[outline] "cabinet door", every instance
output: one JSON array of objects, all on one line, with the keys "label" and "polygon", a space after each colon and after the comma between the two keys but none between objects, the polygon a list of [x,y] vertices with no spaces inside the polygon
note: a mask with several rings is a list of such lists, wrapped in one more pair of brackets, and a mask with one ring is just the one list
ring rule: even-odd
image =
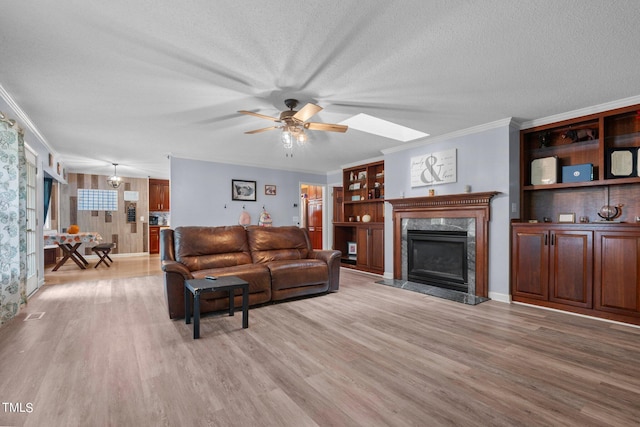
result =
[{"label": "cabinet door", "polygon": [[639,279],[640,267],[640,232],[602,231],[596,233],[595,253],[596,257],[594,289],[595,287],[595,309],[621,314],[636,316],[640,316],[640,286]]},{"label": "cabinet door", "polygon": [[518,296],[542,300],[548,300],[549,254],[549,233],[547,229],[534,229],[530,230],[523,228],[514,230],[512,238],[513,255],[512,253],[512,292],[514,296]]},{"label": "cabinet door", "polygon": [[164,211],[169,211],[170,209],[170,187],[168,182],[164,182],[160,187],[161,199],[161,209]]},{"label": "cabinet door", "polygon": [[150,211],[170,211],[169,199],[169,190],[170,188],[168,180],[149,180],[149,207]]},{"label": "cabinet door", "polygon": [[365,227],[357,227],[356,236],[357,251],[356,264],[358,267],[362,267],[367,268],[369,265],[369,252],[368,248],[369,242],[369,228]]},{"label": "cabinet door", "polygon": [[159,227],[150,227],[149,230],[149,253],[151,254],[155,254],[159,253]]},{"label": "cabinet door", "polygon": [[589,231],[576,231],[557,229],[550,232],[550,257],[549,300],[554,302],[588,308],[592,308],[593,280],[593,233]]},{"label": "cabinet door", "polygon": [[160,211],[160,190],[159,185],[151,182],[149,184],[149,207],[150,211]]},{"label": "cabinet door", "polygon": [[375,270],[382,272],[384,272],[384,229],[381,225],[381,227],[371,227],[370,230],[369,240],[370,246],[370,267]]},{"label": "cabinet door", "polygon": [[356,266],[360,267],[368,271],[380,273],[384,271],[384,230],[383,226],[361,226],[357,228],[357,257]]}]

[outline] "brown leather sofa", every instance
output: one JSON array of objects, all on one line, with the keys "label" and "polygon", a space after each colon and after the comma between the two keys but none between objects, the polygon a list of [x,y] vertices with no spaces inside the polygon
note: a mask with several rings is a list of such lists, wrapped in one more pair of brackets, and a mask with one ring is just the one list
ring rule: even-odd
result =
[{"label": "brown leather sofa", "polygon": [[[303,296],[337,291],[339,287],[340,251],[328,250],[313,250],[307,230],[293,226],[274,227],[238,226],[213,227],[189,226],[161,230],[160,243],[161,262],[165,280],[165,295],[171,320],[184,317],[184,280],[200,278],[210,275],[218,277],[236,275],[249,283],[249,304],[254,305]],[[229,309],[228,292],[203,293],[201,304],[202,313]],[[235,297],[235,307],[241,306],[241,294],[239,290]]]}]

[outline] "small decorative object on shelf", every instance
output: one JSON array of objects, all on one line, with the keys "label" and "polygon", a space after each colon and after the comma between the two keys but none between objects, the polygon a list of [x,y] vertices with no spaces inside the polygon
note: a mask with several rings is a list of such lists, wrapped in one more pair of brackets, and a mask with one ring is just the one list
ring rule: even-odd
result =
[{"label": "small decorative object on shelf", "polygon": [[539,145],[540,143],[540,148],[543,148],[548,147],[552,140],[552,136],[551,132],[547,131],[548,132],[543,132],[538,135]]},{"label": "small decorative object on shelf", "polygon": [[562,134],[562,139],[570,139],[573,143],[582,140],[595,140],[597,137],[597,129],[579,129],[577,130],[571,129]]},{"label": "small decorative object on shelf", "polygon": [[617,218],[622,214],[622,204],[615,206],[607,205],[603,206],[598,213],[598,216],[605,221],[613,221]]}]

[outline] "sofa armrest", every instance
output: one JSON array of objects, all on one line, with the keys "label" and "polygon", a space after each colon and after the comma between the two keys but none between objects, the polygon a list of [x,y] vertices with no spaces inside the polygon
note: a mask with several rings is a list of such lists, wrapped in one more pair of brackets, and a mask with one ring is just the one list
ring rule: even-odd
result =
[{"label": "sofa armrest", "polygon": [[171,261],[163,260],[161,263],[162,269],[164,273],[165,291],[165,296],[168,308],[170,320],[184,317],[184,284],[185,280],[193,279],[193,276],[187,267],[176,261]]},{"label": "sofa armrest", "polygon": [[329,291],[334,292],[338,291],[339,287],[340,266],[340,262],[341,252],[337,250],[314,250],[310,252],[308,257],[311,258],[321,260],[327,263],[328,267],[329,277]]},{"label": "sofa armrest", "polygon": [[175,261],[167,260],[162,260],[161,263],[162,271],[166,273],[177,273],[183,275],[185,280],[192,279],[193,276],[188,268],[183,264],[179,262]]}]

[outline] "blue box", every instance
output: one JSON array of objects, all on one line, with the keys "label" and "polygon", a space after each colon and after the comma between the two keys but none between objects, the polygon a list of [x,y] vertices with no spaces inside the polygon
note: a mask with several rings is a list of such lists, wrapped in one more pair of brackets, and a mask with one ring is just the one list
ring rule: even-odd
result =
[{"label": "blue box", "polygon": [[593,164],[578,164],[580,165],[562,166],[562,183],[577,182],[584,182],[593,180]]}]

